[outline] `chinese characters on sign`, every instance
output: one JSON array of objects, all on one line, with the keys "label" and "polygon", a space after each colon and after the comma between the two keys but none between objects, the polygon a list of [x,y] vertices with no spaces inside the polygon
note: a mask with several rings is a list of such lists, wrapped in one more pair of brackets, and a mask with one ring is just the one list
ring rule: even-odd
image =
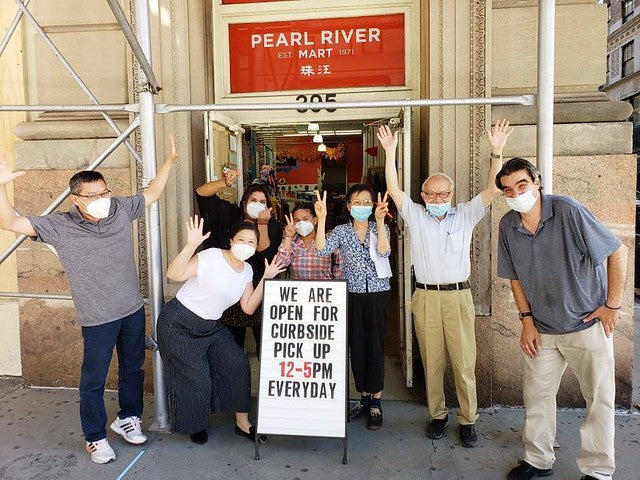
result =
[{"label": "chinese characters on sign", "polygon": [[[261,433],[333,437],[344,437],[346,431],[347,319],[347,298],[346,281],[310,281],[270,280],[265,282],[263,309],[262,340],[257,430]],[[316,414],[309,415],[310,410]]]},{"label": "chinese characters on sign", "polygon": [[229,44],[231,93],[238,93],[356,87],[399,86],[405,85],[405,51],[404,14],[386,15],[260,23],[229,24]]}]

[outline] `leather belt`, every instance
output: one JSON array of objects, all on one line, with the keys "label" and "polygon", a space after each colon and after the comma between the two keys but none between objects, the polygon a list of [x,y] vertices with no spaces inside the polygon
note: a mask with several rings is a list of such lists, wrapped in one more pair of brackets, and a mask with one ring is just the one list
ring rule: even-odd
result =
[{"label": "leather belt", "polygon": [[417,288],[429,290],[448,291],[469,289],[470,285],[468,281],[455,283],[445,284],[424,284],[416,282],[415,286]]}]

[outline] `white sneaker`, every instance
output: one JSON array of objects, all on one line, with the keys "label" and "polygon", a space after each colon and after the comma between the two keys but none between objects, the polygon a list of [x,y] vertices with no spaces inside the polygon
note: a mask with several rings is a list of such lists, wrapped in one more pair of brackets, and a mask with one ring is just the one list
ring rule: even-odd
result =
[{"label": "white sneaker", "polygon": [[145,443],[147,441],[147,437],[142,433],[141,426],[141,421],[139,417],[135,416],[133,416],[120,419],[118,416],[110,426],[112,430],[122,436],[129,443],[137,445]]},{"label": "white sneaker", "polygon": [[86,447],[85,446],[87,452],[90,453],[91,459],[94,463],[103,464],[115,460],[116,456],[114,451],[111,447],[107,439],[105,438],[100,440],[92,442],[87,442]]}]

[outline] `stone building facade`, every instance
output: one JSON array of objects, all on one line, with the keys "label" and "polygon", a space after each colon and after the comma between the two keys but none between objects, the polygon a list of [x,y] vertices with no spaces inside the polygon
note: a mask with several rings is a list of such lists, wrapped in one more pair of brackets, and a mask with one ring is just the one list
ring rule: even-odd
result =
[{"label": "stone building facade", "polygon": [[[626,121],[631,109],[626,103],[611,101],[597,89],[606,79],[607,7],[592,0],[557,0],[556,95],[554,135],[554,192],[574,196],[588,206],[633,250],[635,158],[631,153],[631,124]],[[352,14],[373,15],[390,8],[403,9],[412,16],[408,27],[418,34],[408,59],[413,86],[410,98],[477,97],[536,93],[537,0],[394,0],[378,4],[354,0],[348,4]],[[26,215],[42,211],[63,189],[71,173],[89,164],[116,135],[98,114],[0,113],[0,148],[16,168],[29,171],[14,184],[15,207]],[[157,103],[203,104],[228,101],[217,80],[226,67],[220,59],[219,32],[226,16],[249,15],[242,5],[227,5],[209,0],[159,0],[152,3],[152,62],[162,87]],[[536,107],[503,106],[499,107],[431,107],[416,111],[415,182],[434,171],[445,171],[456,181],[458,202],[480,191],[486,179],[489,154],[483,138],[484,128],[498,118],[507,117],[516,127],[504,155],[535,159]],[[498,221],[507,208],[499,199],[474,237],[473,279],[476,289],[479,405],[522,405],[519,338],[520,326],[508,283],[496,277],[495,255]],[[31,12],[102,103],[128,103],[136,100],[133,58],[106,2],[99,0],[61,0],[57,2],[33,2]],[[3,334],[0,338],[0,374],[21,375],[31,385],[77,386],[81,354],[81,340],[69,300],[0,300]],[[23,20],[0,61],[0,104],[85,104],[88,99],[56,61],[31,24]],[[184,244],[181,226],[194,209],[193,188],[203,181],[205,124],[201,114],[157,115],[157,142],[160,162],[170,133],[175,136],[180,159],[161,204],[164,265]],[[0,269],[1,290],[68,294],[66,278],[56,257],[43,245],[27,241]],[[630,281],[616,337],[617,404],[630,407],[633,354],[633,294]],[[123,145],[106,162],[102,171],[116,193],[127,194],[144,183],[140,169]],[[343,8],[345,2],[300,0],[285,5],[310,18]],[[575,378],[567,374],[558,405],[574,406],[582,403]],[[276,1],[254,5],[251,14],[277,17],[284,4]],[[16,10],[5,2],[0,5],[0,24],[8,25]],[[147,287],[143,245],[139,242],[143,291]],[[122,130],[130,120],[129,115],[112,116]],[[0,244],[9,245],[14,236],[1,233]],[[165,284],[166,297],[176,292],[177,285]],[[125,11],[132,13],[134,1],[122,0]],[[393,97],[391,90],[376,93],[378,99]],[[257,117],[253,123],[268,123],[268,116]],[[138,225],[135,232],[138,242],[143,231]],[[273,101],[273,96],[253,99]],[[281,94],[280,101],[294,100]],[[350,99],[345,92],[337,100]]]}]

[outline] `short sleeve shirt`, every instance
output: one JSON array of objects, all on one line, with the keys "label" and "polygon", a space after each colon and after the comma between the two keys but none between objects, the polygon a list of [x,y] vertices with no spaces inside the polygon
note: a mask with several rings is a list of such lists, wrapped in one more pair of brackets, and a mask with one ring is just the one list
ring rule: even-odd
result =
[{"label": "short sleeve shirt", "polygon": [[196,276],[187,280],[175,297],[188,309],[203,319],[216,320],[220,318],[225,310],[239,301],[248,283],[252,282],[253,273],[250,265],[245,262],[243,270],[239,273],[231,267],[225,259],[221,250],[216,248],[204,250],[197,254],[198,264]]},{"label": "short sleeve shirt", "polygon": [[50,244],[55,248],[68,278],[72,297],[76,306],[78,323],[83,326],[95,326],[118,320],[135,312],[143,306],[143,300],[139,290],[139,284],[132,244],[131,223],[144,214],[145,208],[145,196],[141,193],[130,197],[113,197],[111,203],[109,216],[94,223],[85,219],[74,205],[69,212],[58,212],[43,216],[28,217],[37,235],[35,240]]},{"label": "short sleeve shirt", "polygon": [[603,261],[621,246],[621,242],[588,209],[568,196],[542,195],[542,217],[537,231],[533,234],[523,227],[520,215],[514,211],[507,212],[500,221],[498,249],[498,277],[520,281],[531,308],[535,324],[541,333],[560,334],[575,332],[590,327],[593,323],[583,323],[583,319],[605,302],[607,285],[606,272]]},{"label": "short sleeve shirt", "polygon": [[[378,292],[390,290],[389,278],[378,278],[376,267],[370,253],[370,239],[372,235],[377,235],[377,224],[373,222],[368,222],[368,229],[365,238],[365,243],[361,243],[353,227],[353,222],[336,226],[327,239],[325,248],[316,252],[317,256],[328,256],[339,249],[342,260],[343,277],[347,280],[348,293],[363,293]],[[391,250],[389,249],[383,254],[377,254],[385,258],[390,256]],[[388,239],[390,234],[389,227],[385,224],[385,228]]]},{"label": "short sleeve shirt", "polygon": [[471,271],[470,256],[470,249],[473,230],[476,224],[485,216],[489,209],[484,206],[481,195],[477,195],[470,202],[462,203],[450,209],[445,218],[440,221],[423,206],[412,201],[407,195],[403,194],[403,201],[400,213],[407,224],[410,232],[412,259],[417,282],[425,284],[441,284],[462,282],[468,279]]}]

